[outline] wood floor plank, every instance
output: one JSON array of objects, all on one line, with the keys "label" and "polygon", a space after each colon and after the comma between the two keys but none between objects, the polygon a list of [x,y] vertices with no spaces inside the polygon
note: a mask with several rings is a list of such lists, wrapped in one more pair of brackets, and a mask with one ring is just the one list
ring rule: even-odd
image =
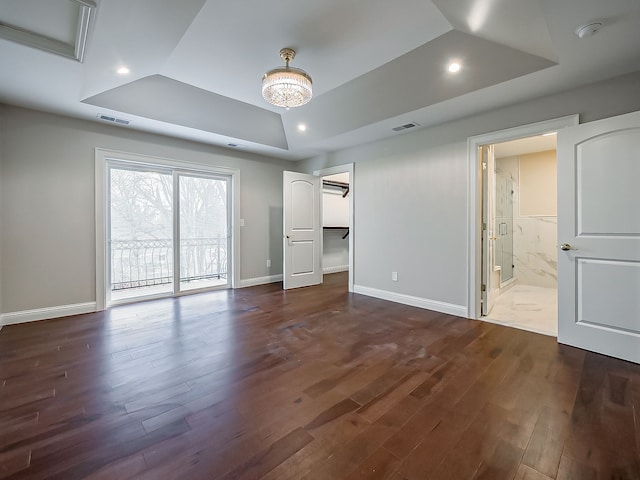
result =
[{"label": "wood floor plank", "polygon": [[523,450],[507,441],[500,440],[495,447],[493,453],[488,459],[483,462],[473,478],[473,480],[509,480],[513,479],[518,470],[523,453]]},{"label": "wood floor plank", "polygon": [[323,426],[330,422],[335,420],[359,408],[361,405],[349,398],[335,404],[315,417],[315,418],[303,427],[305,430],[310,431]]},{"label": "wood floor plank", "polygon": [[395,405],[412,392],[413,392],[418,385],[423,383],[424,379],[430,376],[430,371],[412,371],[400,379],[385,391],[358,409],[358,414],[367,420],[372,423],[376,421],[381,417]]},{"label": "wood floor plank", "polygon": [[370,423],[366,421],[356,413],[352,413],[337,422],[332,423],[321,429],[316,429],[311,435],[316,439],[307,445],[273,470],[264,476],[264,480],[299,480],[301,473],[307,471],[310,465],[318,464],[329,457],[361,433]]},{"label": "wood floor plank", "polygon": [[273,443],[266,449],[257,453],[246,462],[221,478],[221,480],[236,480],[259,478],[263,476],[302,448],[313,440],[312,436],[302,428],[298,428],[289,434]]},{"label": "wood floor plank", "polygon": [[322,285],[284,292],[279,284],[197,294],[115,307],[107,311],[5,327],[0,332],[0,479],[123,479],[150,480],[181,478],[210,480],[238,478],[272,480],[328,479],[451,480],[491,479],[528,480],[640,480],[640,366],[563,345],[546,336],[416,308],[347,292],[347,273],[328,275]]},{"label": "wood floor plank", "polygon": [[368,458],[353,472],[345,480],[383,480],[388,479],[392,476],[400,462],[396,457],[387,450],[383,448],[379,448]]},{"label": "wood floor plank", "polygon": [[[307,480],[319,480],[331,478],[342,478],[356,469],[385,442],[398,427],[403,424],[412,416],[413,412],[409,405],[402,402],[388,412],[376,422],[366,427],[355,437],[341,446],[341,448],[325,459],[310,466],[308,472],[301,477]],[[412,399],[406,399],[407,402],[412,403]]]},{"label": "wood floor plank", "polygon": [[550,429],[541,424],[537,424],[526,450],[522,461],[523,465],[528,466],[549,477],[554,478],[557,474],[565,438],[563,434],[558,434],[557,430]]},{"label": "wood floor plank", "polygon": [[420,442],[418,446],[405,457],[399,469],[400,472],[408,479],[414,479],[418,480],[432,474],[432,473],[444,459],[449,451],[460,438],[474,418],[472,415],[456,412],[444,410],[440,419],[436,425],[430,430],[429,435]]},{"label": "wood floor plank", "polygon": [[142,454],[136,454],[123,459],[119,459],[111,463],[106,464],[105,466],[90,474],[86,478],[86,480],[110,480],[114,479],[123,480],[132,480],[138,478],[139,475],[147,469],[146,463]]},{"label": "wood floor plank", "polygon": [[555,477],[549,477],[526,465],[521,464],[515,476],[514,480],[553,480]]},{"label": "wood floor plank", "polygon": [[29,468],[31,460],[31,450],[24,450],[13,452],[0,454],[0,478],[8,478],[12,476],[19,475],[27,469]]},{"label": "wood floor plank", "polygon": [[563,455],[561,460],[557,477],[557,480],[598,480],[598,472],[584,463],[574,459],[567,455]]}]

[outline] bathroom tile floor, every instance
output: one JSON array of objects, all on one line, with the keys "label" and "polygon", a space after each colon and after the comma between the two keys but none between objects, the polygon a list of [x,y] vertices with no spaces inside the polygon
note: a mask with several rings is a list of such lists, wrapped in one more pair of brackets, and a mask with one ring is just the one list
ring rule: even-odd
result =
[{"label": "bathroom tile floor", "polygon": [[491,322],[552,336],[557,336],[557,289],[523,285],[516,285],[503,293],[495,300],[493,308],[484,320]]}]

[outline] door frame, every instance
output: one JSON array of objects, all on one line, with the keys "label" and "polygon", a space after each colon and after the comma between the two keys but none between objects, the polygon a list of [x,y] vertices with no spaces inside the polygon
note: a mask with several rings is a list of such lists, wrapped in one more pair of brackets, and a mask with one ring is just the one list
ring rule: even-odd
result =
[{"label": "door frame", "polygon": [[[354,207],[355,187],[354,162],[333,167],[326,168],[313,171],[313,174],[321,177],[341,173],[349,173],[349,193],[348,197],[349,205],[349,258],[348,262],[349,266],[348,277],[348,292],[354,292],[354,278],[355,276],[354,267],[355,250]],[[320,203],[321,213],[321,220],[323,219],[322,202]],[[321,236],[321,242],[320,246],[323,250],[323,236]],[[322,260],[321,256],[321,267],[323,269]]]},{"label": "door frame", "polygon": [[[110,262],[106,240],[106,234],[109,228],[108,221],[108,161],[113,160],[123,163],[138,164],[163,167],[168,167],[185,172],[191,172],[225,176],[229,177],[230,192],[229,196],[230,204],[229,232],[232,236],[230,244],[231,253],[228,257],[228,262],[231,273],[228,278],[228,288],[235,288],[239,285],[240,265],[240,170],[221,166],[214,166],[185,161],[179,161],[173,159],[95,148],[95,206],[96,278],[96,312],[108,308],[106,296],[106,286],[107,274],[110,269]],[[185,291],[171,296],[187,295],[195,292]]]},{"label": "door frame", "polygon": [[467,276],[468,280],[467,299],[467,318],[481,319],[481,293],[480,289],[482,282],[482,230],[481,226],[482,212],[482,170],[480,166],[482,161],[479,151],[482,145],[489,145],[534,136],[579,124],[579,115],[575,114],[562,117],[469,137],[467,141],[468,163],[468,176],[467,181],[468,201],[467,220],[468,247]]}]

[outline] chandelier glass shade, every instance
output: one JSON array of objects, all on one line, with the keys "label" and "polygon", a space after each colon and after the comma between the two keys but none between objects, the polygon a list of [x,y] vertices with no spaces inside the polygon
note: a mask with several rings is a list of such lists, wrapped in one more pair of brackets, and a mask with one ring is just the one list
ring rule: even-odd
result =
[{"label": "chandelier glass shade", "polygon": [[304,71],[297,68],[289,67],[289,63],[295,56],[295,51],[289,48],[283,48],[280,52],[280,56],[285,62],[285,66],[273,69],[265,73],[262,80],[262,94],[264,99],[271,104],[281,107],[288,108],[297,107],[308,103],[312,97],[312,78]]}]

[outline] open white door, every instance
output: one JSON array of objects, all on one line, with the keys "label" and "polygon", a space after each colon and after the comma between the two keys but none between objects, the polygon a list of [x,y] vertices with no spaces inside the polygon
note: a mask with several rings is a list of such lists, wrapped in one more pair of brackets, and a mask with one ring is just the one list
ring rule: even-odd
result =
[{"label": "open white door", "polygon": [[620,116],[560,130],[558,136],[558,234],[560,252],[558,256],[559,318],[558,342],[635,362],[640,364],[640,111]]},{"label": "open white door", "polygon": [[286,171],[283,174],[283,193],[284,213],[283,226],[284,288],[288,289],[319,284],[322,280],[321,257],[321,227],[320,218],[321,198],[320,177],[312,175]]},{"label": "open white door", "polygon": [[484,316],[488,315],[494,304],[496,288],[494,282],[495,229],[495,166],[494,145],[481,145],[482,171],[482,266],[481,305],[481,315]]}]

